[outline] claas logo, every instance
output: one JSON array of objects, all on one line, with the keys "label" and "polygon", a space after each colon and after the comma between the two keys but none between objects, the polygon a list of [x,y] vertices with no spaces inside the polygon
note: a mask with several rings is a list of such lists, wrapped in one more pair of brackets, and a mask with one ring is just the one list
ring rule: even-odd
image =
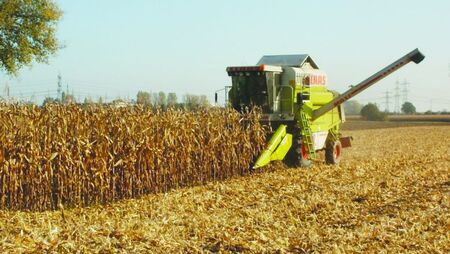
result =
[{"label": "claas logo", "polygon": [[324,75],[307,75],[309,76],[305,76],[303,82],[306,85],[326,85],[326,76]]}]

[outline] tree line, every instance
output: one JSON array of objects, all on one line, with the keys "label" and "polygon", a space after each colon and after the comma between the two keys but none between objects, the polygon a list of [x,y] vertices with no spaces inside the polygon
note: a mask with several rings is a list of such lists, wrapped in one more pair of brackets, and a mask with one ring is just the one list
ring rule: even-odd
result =
[{"label": "tree line", "polygon": [[183,95],[181,103],[179,102],[176,93],[171,92],[167,94],[161,91],[157,93],[153,93],[144,91],[139,91],[137,94],[135,103],[139,105],[155,107],[164,108],[177,108],[194,109],[210,107],[211,106],[208,100],[206,95],[199,95],[187,94]]},{"label": "tree line", "polygon": [[[351,100],[344,103],[344,110],[347,115],[361,115],[364,119],[369,120],[386,120],[388,115],[394,112],[381,111],[375,103],[369,103],[365,105],[360,104],[357,100]],[[417,113],[416,108],[413,103],[406,101],[401,106],[401,113],[409,115],[415,114]],[[439,114],[439,112],[433,112],[430,110],[427,111],[422,114]],[[441,112],[441,114],[447,114],[446,110]]]},{"label": "tree line", "polygon": [[[137,94],[135,99],[128,101],[118,98],[107,104],[111,104],[117,106],[140,105],[146,107],[159,108],[163,109],[172,108],[181,108],[189,110],[194,110],[202,108],[207,108],[211,106],[206,95],[202,95],[186,94],[182,96],[181,101],[179,101],[177,94],[172,92],[166,94],[165,92],[153,92],[139,91]],[[96,102],[89,97],[85,97],[83,102],[77,102],[74,95],[70,94],[66,94],[63,92],[60,98],[48,97],[44,99],[43,104],[44,105],[51,103],[55,103],[70,104],[74,103],[81,104],[106,104],[101,96]]]}]

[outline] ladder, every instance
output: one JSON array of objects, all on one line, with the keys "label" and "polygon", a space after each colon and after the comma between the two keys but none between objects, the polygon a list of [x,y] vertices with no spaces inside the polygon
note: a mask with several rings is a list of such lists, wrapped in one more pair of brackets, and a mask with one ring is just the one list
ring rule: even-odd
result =
[{"label": "ladder", "polygon": [[310,123],[308,119],[307,118],[306,113],[302,110],[301,109],[300,113],[302,132],[302,145],[306,145],[308,155],[311,160],[316,158],[316,155],[312,138],[312,133]]}]

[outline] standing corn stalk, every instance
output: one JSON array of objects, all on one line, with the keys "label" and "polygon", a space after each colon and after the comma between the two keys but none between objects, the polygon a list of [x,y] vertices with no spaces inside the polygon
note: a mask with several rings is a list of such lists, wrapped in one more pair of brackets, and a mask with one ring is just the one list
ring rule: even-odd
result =
[{"label": "standing corn stalk", "polygon": [[213,180],[222,180],[233,176],[247,174],[254,158],[260,151],[264,142],[264,132],[258,121],[259,114],[255,111],[241,115],[231,110],[203,110],[192,112],[176,110],[154,111],[141,107],[117,108],[97,106],[90,106],[84,109],[77,106],[48,105],[42,108],[34,106],[2,105],[0,109],[0,157],[0,207],[10,209],[26,209],[33,210],[56,209],[60,203],[69,206],[82,206],[98,203],[105,203],[120,199],[137,197],[149,193],[165,191],[174,188],[201,184]]}]

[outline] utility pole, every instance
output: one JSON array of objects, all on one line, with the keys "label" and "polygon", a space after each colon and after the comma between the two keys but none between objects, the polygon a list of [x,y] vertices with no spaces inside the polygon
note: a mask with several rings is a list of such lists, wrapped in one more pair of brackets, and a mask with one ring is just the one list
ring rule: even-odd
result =
[{"label": "utility pole", "polygon": [[62,79],[61,74],[58,74],[57,79],[58,79],[57,88],[57,92],[58,96],[57,94],[58,97],[61,101],[61,103],[63,99],[62,96]]},{"label": "utility pole", "polygon": [[389,91],[386,91],[385,100],[386,105],[385,108],[385,112],[387,113],[391,112],[390,111],[389,107],[390,99]]},{"label": "utility pole", "polygon": [[8,83],[5,83],[4,94],[5,97],[7,101],[9,101],[10,93],[10,88]]},{"label": "utility pole", "polygon": [[411,84],[408,82],[407,81],[405,78],[402,84],[403,86],[402,94],[403,92],[403,103],[407,102],[408,100],[408,89],[407,85]]},{"label": "utility pole", "polygon": [[400,92],[399,84],[400,84],[398,80],[396,81],[395,94],[394,93],[395,101],[395,110],[394,108],[395,113],[399,113],[399,105],[400,95],[399,90]]}]

